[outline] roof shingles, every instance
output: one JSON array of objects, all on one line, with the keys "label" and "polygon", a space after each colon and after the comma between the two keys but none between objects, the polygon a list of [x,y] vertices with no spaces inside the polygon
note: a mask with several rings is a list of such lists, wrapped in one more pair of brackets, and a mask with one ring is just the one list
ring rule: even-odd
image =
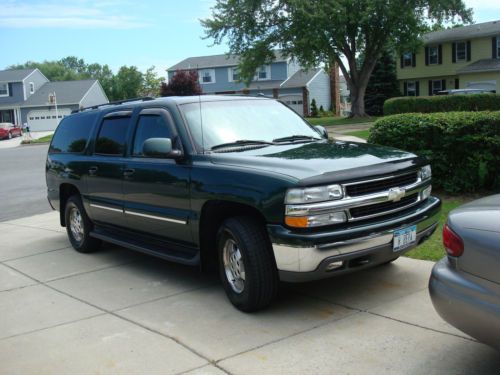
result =
[{"label": "roof shingles", "polygon": [[55,92],[58,101],[57,104],[60,105],[79,104],[85,95],[89,90],[98,80],[79,80],[77,81],[59,81],[46,83],[42,86],[22,104],[25,106],[40,106],[47,105],[49,93],[50,94]]},{"label": "roof shingles", "polygon": [[17,70],[11,69],[13,70],[4,70],[0,71],[0,82],[20,82],[36,70],[37,69],[15,69]]}]

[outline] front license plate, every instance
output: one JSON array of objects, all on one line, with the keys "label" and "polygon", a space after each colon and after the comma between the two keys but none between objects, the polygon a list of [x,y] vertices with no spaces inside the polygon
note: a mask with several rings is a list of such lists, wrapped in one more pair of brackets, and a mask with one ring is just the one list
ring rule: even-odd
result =
[{"label": "front license plate", "polygon": [[408,247],[413,245],[416,241],[416,225],[401,229],[394,232],[393,251],[395,252],[400,251]]}]

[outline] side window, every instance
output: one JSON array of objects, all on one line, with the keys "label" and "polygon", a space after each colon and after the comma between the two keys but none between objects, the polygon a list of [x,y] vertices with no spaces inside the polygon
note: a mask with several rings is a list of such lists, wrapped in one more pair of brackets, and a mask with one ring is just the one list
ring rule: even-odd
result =
[{"label": "side window", "polygon": [[106,118],[103,122],[96,141],[95,152],[97,154],[101,154],[115,156],[122,156],[125,150],[125,144],[130,118],[128,117],[116,117],[114,118]]},{"label": "side window", "polygon": [[146,140],[150,138],[172,138],[172,136],[170,128],[163,118],[157,115],[141,115],[138,122],[134,139],[133,154],[135,156],[143,156],[142,149],[143,151],[143,145]]},{"label": "side window", "polygon": [[95,121],[95,115],[91,114],[76,114],[78,115],[73,115],[60,122],[54,135],[49,149],[49,153],[80,153],[84,151],[93,126]]}]

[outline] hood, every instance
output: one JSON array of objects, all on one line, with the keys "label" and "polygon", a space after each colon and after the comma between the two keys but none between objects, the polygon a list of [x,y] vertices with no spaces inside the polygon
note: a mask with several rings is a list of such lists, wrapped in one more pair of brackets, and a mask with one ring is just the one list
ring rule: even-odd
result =
[{"label": "hood", "polygon": [[282,174],[294,178],[304,185],[318,184],[324,181],[332,182],[349,180],[395,172],[403,169],[410,168],[427,163],[425,158],[418,158],[414,154],[391,148],[370,144],[330,140],[318,141],[320,142],[280,145],[274,145],[251,150],[244,150],[236,152],[212,153],[211,158],[213,163],[238,166]]}]

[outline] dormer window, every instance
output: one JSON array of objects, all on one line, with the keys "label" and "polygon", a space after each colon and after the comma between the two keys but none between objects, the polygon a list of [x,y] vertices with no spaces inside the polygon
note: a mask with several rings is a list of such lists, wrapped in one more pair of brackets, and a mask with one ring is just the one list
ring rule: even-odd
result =
[{"label": "dormer window", "polygon": [[35,86],[34,82],[30,82],[29,84],[30,94],[33,94],[35,91]]},{"label": "dormer window", "polygon": [[9,88],[8,83],[0,83],[0,97],[7,96],[9,96]]}]

